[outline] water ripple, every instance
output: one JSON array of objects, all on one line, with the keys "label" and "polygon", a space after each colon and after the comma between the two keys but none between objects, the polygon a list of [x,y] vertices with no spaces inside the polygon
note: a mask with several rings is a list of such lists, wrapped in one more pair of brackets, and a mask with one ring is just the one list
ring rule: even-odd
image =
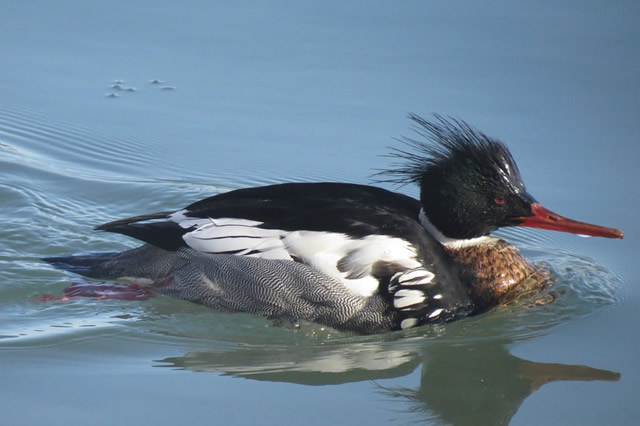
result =
[{"label": "water ripple", "polygon": [[59,174],[94,179],[121,178],[128,175],[131,180],[138,175],[141,167],[159,161],[154,144],[148,141],[136,140],[105,136],[103,132],[53,120],[45,114],[0,106],[0,152],[9,158],[33,165],[41,169],[55,171]]}]

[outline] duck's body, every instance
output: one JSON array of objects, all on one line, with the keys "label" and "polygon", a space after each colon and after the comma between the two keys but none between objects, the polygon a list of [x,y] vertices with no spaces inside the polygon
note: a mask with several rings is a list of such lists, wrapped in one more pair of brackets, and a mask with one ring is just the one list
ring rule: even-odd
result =
[{"label": "duck's body", "polygon": [[[108,260],[115,271],[119,262],[130,266],[148,260],[151,251],[161,259],[172,258],[170,269],[139,268],[138,278],[152,279],[156,290],[221,309],[287,317],[296,316],[290,311],[306,305],[312,294],[318,311],[297,317],[356,332],[379,332],[450,320],[482,312],[509,298],[520,283],[536,274],[536,268],[521,256],[517,248],[487,234],[501,226],[521,225],[610,237],[623,237],[620,231],[572,221],[547,211],[526,192],[516,166],[505,146],[460,122],[441,119],[432,124],[412,115],[433,145],[407,140],[421,155],[398,151],[394,155],[409,162],[392,172],[403,182],[418,182],[421,187],[421,200],[376,187],[343,183],[292,183],[236,190],[204,199],[178,211],[139,216],[107,223],[97,229],[129,235],[151,245],[143,253],[134,251]],[[253,297],[251,304],[235,303],[232,288],[242,292],[240,286],[257,295],[262,288],[263,299]],[[368,315],[365,322],[326,319],[326,305],[340,318]],[[89,275],[109,272],[106,263],[94,262]],[[291,310],[281,308],[280,316],[270,310],[279,297]],[[171,285],[179,275],[182,285],[177,290]],[[228,275],[219,272],[233,264]],[[130,278],[135,270],[124,271]],[[121,278],[110,273],[105,278]]]}]

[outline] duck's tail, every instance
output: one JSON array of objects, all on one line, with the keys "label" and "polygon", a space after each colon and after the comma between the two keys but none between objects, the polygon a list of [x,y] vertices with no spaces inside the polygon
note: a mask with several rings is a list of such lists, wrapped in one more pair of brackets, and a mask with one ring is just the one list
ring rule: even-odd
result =
[{"label": "duck's tail", "polygon": [[142,245],[144,246],[122,252],[111,252],[82,255],[77,255],[42,258],[57,268],[88,277],[105,280],[115,280],[124,279],[130,281],[154,281],[170,274],[178,260],[175,252],[167,251],[151,245]]}]

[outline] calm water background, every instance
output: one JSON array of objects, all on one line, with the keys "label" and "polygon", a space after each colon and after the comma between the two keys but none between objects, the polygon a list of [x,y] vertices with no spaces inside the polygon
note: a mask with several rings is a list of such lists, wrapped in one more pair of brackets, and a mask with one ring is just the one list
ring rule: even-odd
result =
[{"label": "calm water background", "polygon": [[[0,361],[2,423],[10,425],[213,424],[515,424],[636,424],[640,385],[638,328],[640,317],[639,212],[640,5],[637,1],[491,2],[246,2],[4,1],[0,3]],[[503,233],[533,258],[555,269],[563,295],[554,305],[532,309],[517,306],[456,323],[367,338],[343,336],[312,325],[293,331],[250,316],[217,313],[199,306],[163,298],[137,302],[77,300],[64,303],[40,302],[41,294],[57,294],[80,278],[55,270],[38,260],[41,256],[128,248],[137,244],[123,237],[91,231],[94,225],[119,217],[176,208],[213,193],[248,186],[288,181],[334,180],[368,183],[372,170],[390,165],[384,154],[397,136],[410,134],[406,113],[454,115],[509,143],[530,191],[549,208],[578,219],[623,228],[626,236],[622,242],[532,231]],[[416,196],[415,187],[400,189]]]}]

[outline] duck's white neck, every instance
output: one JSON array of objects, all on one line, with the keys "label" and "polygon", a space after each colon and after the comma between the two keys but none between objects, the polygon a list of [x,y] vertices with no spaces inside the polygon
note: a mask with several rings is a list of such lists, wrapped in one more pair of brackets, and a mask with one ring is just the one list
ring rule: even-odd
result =
[{"label": "duck's white neck", "polygon": [[467,239],[456,239],[445,236],[427,217],[423,209],[421,209],[419,213],[419,220],[423,227],[435,238],[442,244],[449,248],[455,249],[484,244],[489,244],[494,242],[498,239],[490,236],[484,236]]}]

